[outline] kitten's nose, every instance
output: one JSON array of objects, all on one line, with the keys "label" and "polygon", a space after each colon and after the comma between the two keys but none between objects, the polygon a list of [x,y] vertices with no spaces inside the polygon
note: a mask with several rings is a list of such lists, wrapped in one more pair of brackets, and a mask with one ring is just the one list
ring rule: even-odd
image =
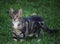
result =
[{"label": "kitten's nose", "polygon": [[14,18],[14,22],[16,19],[17,18]]},{"label": "kitten's nose", "polygon": [[14,20],[15,22],[15,19]]}]

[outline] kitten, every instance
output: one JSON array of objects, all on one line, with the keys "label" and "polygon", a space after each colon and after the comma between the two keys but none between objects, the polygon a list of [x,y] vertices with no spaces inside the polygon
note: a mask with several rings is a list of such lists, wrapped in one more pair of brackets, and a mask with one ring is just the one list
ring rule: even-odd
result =
[{"label": "kitten", "polygon": [[21,9],[18,11],[16,11],[11,8],[10,7],[10,12],[9,10],[12,22],[12,26],[13,30],[12,33],[13,31],[13,38],[16,38],[13,40],[23,38],[23,32],[22,31],[23,27],[24,23],[23,25],[21,18],[22,20],[22,9]]},{"label": "kitten", "polygon": [[16,11],[11,8],[10,9],[10,14],[12,21],[12,25],[13,23],[12,28],[13,26],[13,32],[12,30],[13,34],[13,38],[16,39],[26,39],[26,37],[30,36],[34,36],[38,38],[39,38],[41,33],[40,34],[41,30],[42,29],[48,32],[49,33],[58,32],[55,30],[51,30],[45,25],[45,21],[44,20],[41,16],[33,15],[26,18],[22,17],[22,9],[20,9],[17,11]]}]

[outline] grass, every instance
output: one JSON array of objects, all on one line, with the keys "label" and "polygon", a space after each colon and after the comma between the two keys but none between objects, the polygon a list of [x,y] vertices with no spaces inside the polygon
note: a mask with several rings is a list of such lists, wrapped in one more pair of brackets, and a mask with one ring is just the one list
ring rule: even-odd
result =
[{"label": "grass", "polygon": [[56,30],[59,29],[60,31],[60,4],[59,6],[60,2],[59,0],[48,0],[50,1],[46,0],[36,0],[38,1],[34,0],[24,0],[26,1],[22,0],[17,3],[17,2],[13,0],[14,1],[10,0],[9,1],[7,0],[3,1],[5,0],[0,0],[0,44],[60,44],[60,32],[59,32],[55,34],[50,35],[42,31],[42,33],[41,37],[42,35],[41,40],[40,42],[37,42],[37,39],[30,39],[30,38],[26,41],[22,42],[18,41],[16,42],[12,40],[12,30],[11,21],[9,13],[9,8],[11,7],[17,10],[17,9],[22,8],[23,10],[23,17],[32,16],[30,15],[34,12],[38,13],[38,15],[43,17],[45,20],[46,24],[49,28],[56,29]]}]

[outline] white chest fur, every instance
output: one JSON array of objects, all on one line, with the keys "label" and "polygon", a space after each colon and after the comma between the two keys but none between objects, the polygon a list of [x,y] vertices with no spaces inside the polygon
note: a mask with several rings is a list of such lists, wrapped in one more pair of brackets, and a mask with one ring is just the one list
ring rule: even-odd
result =
[{"label": "white chest fur", "polygon": [[17,29],[16,28],[18,27],[19,21],[14,21],[12,22],[13,24],[13,28]]}]

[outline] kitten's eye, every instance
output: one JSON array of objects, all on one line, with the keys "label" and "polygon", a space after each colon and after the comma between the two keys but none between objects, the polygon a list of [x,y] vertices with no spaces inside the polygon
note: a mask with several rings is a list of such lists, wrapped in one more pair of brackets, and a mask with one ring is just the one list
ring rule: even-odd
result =
[{"label": "kitten's eye", "polygon": [[17,17],[18,17],[18,16],[17,15]]},{"label": "kitten's eye", "polygon": [[14,16],[11,17],[14,18]]}]

